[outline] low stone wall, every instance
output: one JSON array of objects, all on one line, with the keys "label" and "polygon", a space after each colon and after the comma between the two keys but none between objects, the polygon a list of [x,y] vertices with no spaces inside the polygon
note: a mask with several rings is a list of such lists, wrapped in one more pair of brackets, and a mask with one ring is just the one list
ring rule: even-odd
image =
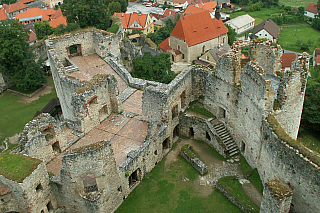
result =
[{"label": "low stone wall", "polygon": [[198,172],[202,175],[206,174],[208,171],[208,169],[206,165],[197,157],[191,158],[187,153],[182,150],[180,150],[180,155],[186,159]]},{"label": "low stone wall", "polygon": [[32,93],[30,94],[28,94],[24,93],[9,89],[6,89],[9,91],[17,94],[31,98],[32,97],[37,93],[44,89],[46,86],[47,85],[44,85]]},{"label": "low stone wall", "polygon": [[[247,211],[241,203],[237,202],[233,196],[226,190],[225,190],[219,182],[216,182],[216,187],[229,201],[239,208],[242,212],[247,213],[249,213],[249,211]],[[250,210],[250,213],[255,212],[253,209],[251,212]]]}]

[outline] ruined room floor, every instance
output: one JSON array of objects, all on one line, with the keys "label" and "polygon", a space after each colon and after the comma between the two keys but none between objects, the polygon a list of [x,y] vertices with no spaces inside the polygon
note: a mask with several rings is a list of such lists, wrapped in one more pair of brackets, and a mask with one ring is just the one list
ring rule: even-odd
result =
[{"label": "ruined room floor", "polygon": [[128,111],[135,113],[139,115],[142,115],[142,97],[143,91],[139,90],[136,91],[136,92],[132,94],[129,98],[122,103],[123,110]]},{"label": "ruined room floor", "polygon": [[58,156],[49,163],[47,165],[47,170],[55,175],[55,176],[60,177],[60,171],[62,167],[62,157],[65,153],[74,149],[92,144],[98,142],[102,140],[111,141],[115,158],[116,164],[120,165],[127,159],[127,155],[130,151],[138,149],[142,145],[147,134],[147,123],[136,118],[125,117],[124,115],[112,113],[109,117],[74,144],[65,151]]},{"label": "ruined room floor", "polygon": [[94,75],[99,74],[109,74],[114,75],[118,82],[118,86],[119,92],[120,93],[127,88],[127,84],[125,82],[108,64],[96,54],[91,54],[93,55],[83,56],[75,56],[70,58],[70,59],[79,69],[79,71],[69,73],[69,76],[72,76],[77,78],[81,81],[90,81]]}]

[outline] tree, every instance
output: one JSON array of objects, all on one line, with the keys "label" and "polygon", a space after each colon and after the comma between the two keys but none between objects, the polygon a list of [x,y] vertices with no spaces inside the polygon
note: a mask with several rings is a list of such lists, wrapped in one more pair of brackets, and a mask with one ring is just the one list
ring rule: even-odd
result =
[{"label": "tree", "polygon": [[150,52],[146,52],[143,56],[140,56],[136,58],[133,62],[134,68],[135,69],[131,72],[132,76],[144,79],[160,82],[165,83],[169,83],[175,78],[176,74],[172,71],[171,72],[171,67],[170,54],[166,53],[161,53],[160,55],[152,56]]},{"label": "tree", "polygon": [[[320,132],[320,83],[320,79],[309,79],[307,85],[304,104],[302,116],[302,124],[305,128],[314,130]],[[320,71],[318,67],[317,72],[319,72]]]},{"label": "tree", "polygon": [[18,88],[26,90],[30,89],[34,89],[40,84],[45,82],[44,72],[39,71],[42,66],[40,60],[37,64],[34,60],[35,56],[34,55],[29,48],[27,41],[29,37],[26,30],[24,29],[22,24],[20,24],[18,20],[6,19],[8,20],[2,20],[0,26],[0,72],[5,75],[11,77],[11,81],[15,83]]},{"label": "tree", "polygon": [[237,34],[234,29],[227,24],[224,25],[228,28],[228,44],[231,46],[236,39],[236,36]]},{"label": "tree", "polygon": [[63,14],[67,19],[67,23],[76,23],[82,28],[91,26],[95,27],[99,29],[104,29],[104,30],[108,29],[111,25],[110,15],[107,6],[108,6],[104,0],[65,0],[61,6],[61,10]]},{"label": "tree", "polygon": [[318,0],[317,4],[317,8],[318,14],[319,16],[320,8],[320,0]]},{"label": "tree", "polygon": [[16,0],[0,0],[0,4],[2,5],[3,4],[11,4],[16,3]]},{"label": "tree", "polygon": [[116,12],[121,12],[121,4],[118,2],[110,2],[108,7],[111,14],[114,14]]},{"label": "tree", "polygon": [[47,36],[52,34],[53,32],[52,28],[47,20],[43,20],[45,21],[38,21],[34,23],[34,27],[37,37],[37,39],[41,40],[42,39]]}]

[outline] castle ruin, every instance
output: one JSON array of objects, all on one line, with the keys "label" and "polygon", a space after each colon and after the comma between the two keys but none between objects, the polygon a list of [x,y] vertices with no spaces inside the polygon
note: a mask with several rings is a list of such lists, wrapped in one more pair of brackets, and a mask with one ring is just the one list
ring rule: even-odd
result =
[{"label": "castle ruin", "polygon": [[[271,121],[275,120],[290,138],[296,139],[298,134],[308,73],[309,61],[308,54],[300,54],[292,64],[290,72],[281,71],[281,62],[282,50],[280,46],[268,41],[236,42],[228,53],[221,57],[214,70],[199,66],[192,66],[184,69],[169,85],[135,78],[122,66],[121,55],[131,56],[135,53],[134,46],[125,40],[121,25],[118,33],[114,34],[94,29],[49,38],[46,42],[47,52],[57,93],[61,104],[63,115],[59,121],[47,114],[41,114],[27,124],[21,135],[19,146],[14,152],[23,154],[39,160],[38,166],[20,182],[7,178],[5,174],[0,175],[0,212],[113,212],[140,182],[169,151],[179,135],[190,137],[204,141],[226,158],[240,152],[251,166],[258,169],[262,182],[267,183],[275,179],[290,187],[292,192],[292,199],[286,201],[286,207],[291,205],[291,212],[320,212],[320,172],[318,164],[275,134]],[[204,119],[184,112],[192,100],[203,103],[204,108],[214,114],[217,118]],[[241,58],[242,48],[248,48],[250,57],[246,59]],[[275,209],[263,203],[262,210]],[[222,137],[222,141],[217,140],[215,136]]]}]

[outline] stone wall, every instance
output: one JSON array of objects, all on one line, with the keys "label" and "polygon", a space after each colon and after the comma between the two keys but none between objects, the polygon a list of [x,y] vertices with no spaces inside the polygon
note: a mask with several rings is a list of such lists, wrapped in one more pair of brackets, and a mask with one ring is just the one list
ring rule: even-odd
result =
[{"label": "stone wall", "polygon": [[10,81],[10,78],[1,73],[0,74],[0,94],[2,93],[10,87],[14,85],[14,83]]},{"label": "stone wall", "polygon": [[[63,196],[63,204],[66,208],[66,212],[76,212],[80,213],[83,212],[111,212],[119,206],[123,199],[121,188],[124,184],[119,176],[118,168],[117,170],[111,143],[109,142],[102,141],[87,147],[81,147],[68,154],[64,155],[62,159],[61,180],[62,186],[60,190],[60,195]],[[90,186],[96,185],[96,190],[92,192],[86,191],[86,185],[85,177],[91,177],[94,179],[93,183],[89,181]]]},{"label": "stone wall", "polygon": [[43,113],[38,116],[34,119],[25,125],[24,131],[20,134],[20,139],[19,144],[21,152],[29,156],[39,159],[43,160],[44,162],[48,162],[65,150],[67,147],[67,141],[64,133],[62,128],[58,122],[52,117],[47,113]]},{"label": "stone wall", "polygon": [[[39,212],[44,209],[44,212],[48,212],[47,205],[50,201],[54,209],[56,206],[56,202],[54,197],[51,193],[51,190],[49,184],[49,180],[47,172],[45,163],[40,163],[36,169],[27,177],[20,183],[8,179],[1,175],[0,176],[0,184],[2,184],[6,187],[11,191],[11,196],[15,199],[11,202],[16,202],[16,206],[12,203],[8,205],[4,206],[4,212],[11,211],[15,211],[24,213],[28,213]],[[41,185],[41,187],[38,186]]]},{"label": "stone wall", "polygon": [[208,169],[206,165],[197,157],[191,158],[193,157],[188,156],[188,154],[181,149],[180,151],[180,155],[188,161],[186,162],[188,162],[202,175],[206,174],[208,171]]}]

